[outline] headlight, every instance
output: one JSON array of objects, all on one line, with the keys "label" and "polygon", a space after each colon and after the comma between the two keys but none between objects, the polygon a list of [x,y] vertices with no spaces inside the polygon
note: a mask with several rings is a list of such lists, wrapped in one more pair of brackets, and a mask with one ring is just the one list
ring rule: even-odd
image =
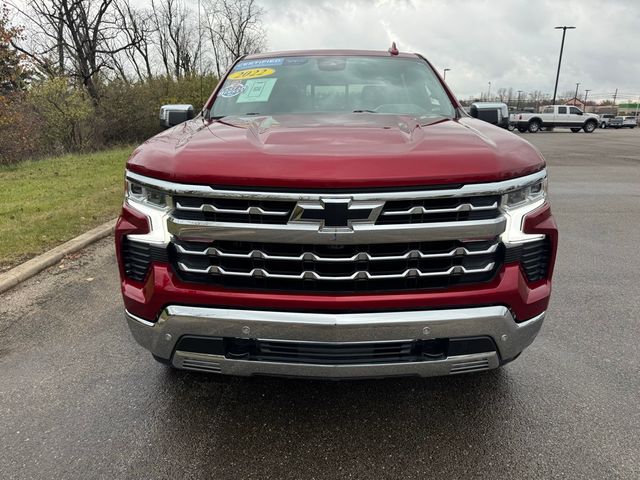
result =
[{"label": "headlight", "polygon": [[546,198],[547,190],[547,177],[533,184],[523,188],[515,190],[503,195],[502,204],[506,209],[513,209],[536,203],[540,200]]},{"label": "headlight", "polygon": [[127,187],[126,194],[127,199],[131,201],[147,205],[161,209],[167,209],[167,195],[161,191],[144,186],[143,185],[127,179],[126,182]]},{"label": "headlight", "polygon": [[518,243],[542,239],[545,236],[541,234],[532,234],[524,233],[522,229],[525,216],[536,209],[540,207],[545,203],[547,194],[547,176],[533,183],[521,188],[507,192],[502,197],[501,207],[507,222],[506,228],[502,235],[502,239],[505,244]]}]

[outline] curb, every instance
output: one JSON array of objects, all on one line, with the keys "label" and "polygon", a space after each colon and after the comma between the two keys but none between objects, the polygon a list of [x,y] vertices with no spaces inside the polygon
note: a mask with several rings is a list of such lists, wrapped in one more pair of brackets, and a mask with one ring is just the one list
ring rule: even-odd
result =
[{"label": "curb", "polygon": [[25,280],[35,275],[50,266],[58,262],[67,255],[76,252],[93,243],[111,234],[114,230],[116,219],[113,219],[50,250],[4,273],[0,274],[0,293],[7,291]]}]

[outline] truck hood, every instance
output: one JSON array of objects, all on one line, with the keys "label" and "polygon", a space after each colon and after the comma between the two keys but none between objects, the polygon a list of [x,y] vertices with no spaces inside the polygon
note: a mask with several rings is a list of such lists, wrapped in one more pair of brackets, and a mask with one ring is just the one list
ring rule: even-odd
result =
[{"label": "truck hood", "polygon": [[498,181],[532,173],[544,167],[544,160],[536,149],[518,136],[482,121],[466,117],[456,120],[442,118],[423,121],[410,116],[378,114],[333,115],[323,114],[246,117],[228,117],[214,122],[196,118],[153,137],[134,151],[127,164],[128,169],[140,174],[174,182],[235,187],[277,187],[291,189],[367,188],[436,185]]}]

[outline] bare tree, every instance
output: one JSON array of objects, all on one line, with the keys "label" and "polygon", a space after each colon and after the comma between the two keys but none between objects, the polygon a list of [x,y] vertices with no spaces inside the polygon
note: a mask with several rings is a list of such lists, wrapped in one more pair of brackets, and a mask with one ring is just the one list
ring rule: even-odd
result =
[{"label": "bare tree", "polygon": [[193,18],[193,14],[181,0],[152,0],[152,14],[151,18],[154,28],[156,44],[166,75],[172,77],[179,78],[183,76],[195,73],[195,66],[198,59],[200,43],[197,39],[197,25]]},{"label": "bare tree", "polygon": [[214,58],[215,72],[219,79],[229,65],[238,58],[244,55],[258,52],[266,47],[266,35],[262,25],[263,9],[257,5],[255,0],[205,0],[205,25],[211,45]]},{"label": "bare tree", "polygon": [[[122,21],[122,34],[125,42],[129,43],[131,47],[123,51],[123,55],[133,68],[139,80],[144,80],[153,76],[152,61],[151,54],[154,29],[152,23],[152,15],[148,10],[133,8],[128,0],[120,0],[114,5]],[[123,64],[120,70],[126,75],[126,69]]]},{"label": "bare tree", "polygon": [[[121,34],[124,28],[123,19],[115,6],[115,0],[29,0],[23,13],[29,17],[35,34],[30,45],[15,46],[34,60],[36,64],[49,73],[66,73],[78,78],[85,87],[94,103],[98,103],[99,93],[97,76],[106,69],[114,69],[114,56],[137,45],[140,40],[138,33],[124,40]],[[53,62],[51,56],[54,51],[57,55],[56,61],[57,69],[52,67]]]}]

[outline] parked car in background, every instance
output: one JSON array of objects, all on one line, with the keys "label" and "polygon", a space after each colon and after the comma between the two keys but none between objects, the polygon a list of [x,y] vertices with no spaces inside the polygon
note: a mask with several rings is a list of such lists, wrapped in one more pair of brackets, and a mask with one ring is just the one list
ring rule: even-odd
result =
[{"label": "parked car in background", "polygon": [[608,127],[611,120],[615,118],[615,114],[604,114],[600,115],[600,122],[599,124],[600,128],[606,128]]},{"label": "parked car in background", "polygon": [[632,129],[636,127],[637,121],[636,117],[632,116],[619,116],[614,118],[610,121],[609,126],[616,129],[623,128],[630,128]]},{"label": "parked car in background", "polygon": [[623,117],[619,116],[612,119],[611,119],[608,126],[611,128],[617,128],[615,129],[622,128],[623,124]]},{"label": "parked car in background", "polygon": [[543,127],[547,129],[558,127],[570,128],[573,133],[583,130],[587,133],[591,133],[596,129],[599,124],[599,119],[598,115],[594,114],[585,113],[575,106],[559,105],[545,107],[541,113],[523,113],[513,114],[510,120],[520,132],[525,132],[536,133]]},{"label": "parked car in background", "polygon": [[498,102],[474,102],[470,107],[469,112],[471,116],[503,128],[509,128],[509,113],[507,104]]}]

